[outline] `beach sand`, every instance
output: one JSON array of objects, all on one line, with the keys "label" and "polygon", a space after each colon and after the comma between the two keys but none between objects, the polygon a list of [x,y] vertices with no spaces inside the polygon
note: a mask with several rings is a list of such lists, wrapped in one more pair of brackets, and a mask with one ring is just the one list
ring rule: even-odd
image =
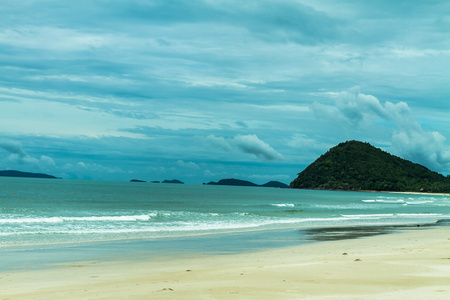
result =
[{"label": "beach sand", "polygon": [[162,253],[158,262],[153,259],[134,261],[96,261],[63,263],[39,270],[25,270],[0,272],[0,299],[206,299],[450,299],[450,228],[429,229],[417,228],[405,232],[355,239],[322,242],[242,254],[202,254],[174,255]]}]

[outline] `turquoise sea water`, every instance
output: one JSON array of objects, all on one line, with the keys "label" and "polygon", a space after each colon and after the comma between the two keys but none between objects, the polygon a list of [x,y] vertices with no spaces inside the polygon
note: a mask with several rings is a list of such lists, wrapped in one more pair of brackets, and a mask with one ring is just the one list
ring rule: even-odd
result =
[{"label": "turquoise sea water", "polygon": [[3,250],[13,247],[39,247],[47,245],[142,239],[150,240],[173,239],[187,239],[209,234],[228,236],[263,230],[268,233],[272,230],[283,231],[330,227],[351,227],[381,225],[401,225],[430,224],[450,219],[450,196],[399,194],[360,192],[340,192],[247,187],[164,184],[67,180],[32,179],[26,178],[0,178],[0,246]]}]

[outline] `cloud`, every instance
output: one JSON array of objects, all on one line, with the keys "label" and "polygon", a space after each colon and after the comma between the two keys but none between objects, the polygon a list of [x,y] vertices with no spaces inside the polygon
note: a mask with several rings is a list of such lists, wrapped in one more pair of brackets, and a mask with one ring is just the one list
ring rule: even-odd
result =
[{"label": "cloud", "polygon": [[237,152],[251,154],[261,159],[268,160],[274,160],[281,159],[284,157],[268,144],[259,139],[255,134],[251,135],[237,135],[232,138],[226,139],[222,137],[217,137],[214,135],[209,135],[204,139],[207,147],[225,152]]},{"label": "cloud", "polygon": [[[126,170],[134,172],[136,179],[151,174],[156,177],[184,170],[176,161],[181,158],[187,168],[190,161],[216,174],[222,174],[212,165],[227,162],[226,169],[241,174],[280,174],[280,164],[272,163],[283,154],[284,163],[295,166],[285,172],[294,174],[328,147],[347,138],[369,138],[386,148],[390,143],[396,153],[412,159],[446,161],[445,143],[439,135],[449,137],[447,78],[449,74],[450,50],[448,9],[450,2],[445,0],[408,2],[400,1],[343,1],[267,0],[172,0],[110,0],[107,7],[103,1],[79,0],[60,5],[60,0],[26,1],[5,0],[0,15],[0,87],[0,136],[22,143],[30,148],[9,144],[0,149],[1,163],[8,167],[27,163],[31,166],[52,166],[52,158],[60,164],[59,170],[69,173],[62,165],[70,163],[74,166],[70,178],[129,179]],[[250,164],[259,168],[270,165],[271,171],[245,169]],[[125,172],[105,170],[101,167],[119,167]],[[357,88],[343,91],[353,85],[361,85],[367,95]],[[418,147],[419,140],[436,150]],[[419,124],[410,108],[421,114]],[[394,94],[396,103],[383,102]],[[318,122],[312,113],[325,118]],[[34,152],[46,148],[49,153]]]},{"label": "cloud", "polygon": [[[42,100],[37,100],[38,96],[22,94],[20,101],[2,103],[2,109],[0,112],[0,134],[33,135],[42,135],[62,137],[79,136],[89,136],[93,137],[106,136],[122,136],[147,138],[144,136],[127,131],[126,128],[132,128],[140,124],[146,124],[155,120],[151,119],[147,120],[133,119],[128,117],[110,113],[106,110],[85,107],[80,105],[72,105],[65,103],[54,102],[50,99]],[[2,100],[1,92],[3,91],[0,87],[0,100]]]},{"label": "cloud", "polygon": [[327,118],[333,118],[338,121],[343,121],[352,127],[361,129],[374,126],[375,120],[380,119],[393,124],[395,128],[392,134],[392,152],[397,154],[414,162],[422,164],[433,170],[444,171],[450,169],[450,152],[445,146],[446,138],[438,132],[428,131],[424,130],[420,124],[413,116],[410,108],[406,102],[401,102],[395,103],[387,101],[383,104],[374,96],[361,93],[359,87],[356,87],[339,93],[336,99],[334,106],[315,103],[311,108],[315,111],[316,115]]},{"label": "cloud", "polygon": [[258,157],[258,158],[262,158],[268,160],[272,160],[281,159],[283,156],[274,149],[269,145],[261,140],[255,135],[238,135],[234,137],[233,141],[236,146],[242,151],[246,153],[252,154]]},{"label": "cloud", "polygon": [[51,157],[43,155],[42,154],[40,158],[38,161],[39,166],[44,169],[48,169],[57,167],[55,162]]},{"label": "cloud", "polygon": [[341,92],[338,96],[336,103],[336,107],[343,116],[353,124],[357,124],[361,122],[365,117],[372,116],[377,116],[382,118],[386,118],[387,114],[386,109],[382,106],[377,98],[373,96],[360,93],[359,87],[355,87],[347,91]]},{"label": "cloud", "polygon": [[206,137],[206,141],[209,146],[213,148],[219,149],[226,152],[231,152],[231,147],[229,143],[222,137],[217,137],[214,135],[210,135]]},{"label": "cloud", "polygon": [[0,148],[4,150],[10,154],[6,158],[6,162],[10,165],[14,166],[19,165],[28,165],[32,168],[42,169],[43,170],[47,170],[56,166],[54,161],[50,156],[41,155],[39,159],[31,156],[23,150],[23,146],[19,142],[8,140],[0,140]]},{"label": "cloud", "polygon": [[406,102],[402,102],[394,103],[387,101],[383,104],[374,96],[361,93],[359,87],[355,87],[345,91],[338,93],[334,105],[326,105],[315,102],[311,107],[316,116],[327,119],[334,119],[340,121],[344,121],[351,126],[363,126],[371,123],[374,119],[379,118],[387,121],[391,121],[402,127],[421,126],[411,116],[410,108]]},{"label": "cloud", "polygon": [[62,168],[64,178],[85,179],[89,180],[94,178],[100,176],[106,180],[110,180],[114,179],[117,174],[124,175],[125,171],[116,165],[112,166],[105,166],[97,163],[93,163],[80,161],[73,163],[66,163]]},{"label": "cloud", "polygon": [[[336,97],[335,105],[325,105],[315,102],[311,107],[316,116],[333,119],[346,122],[353,127],[372,120],[377,117],[384,119],[389,119],[392,114],[398,110],[397,105],[387,102],[384,107],[377,98],[371,95],[362,94],[359,87],[355,87],[345,91],[343,91],[331,97]],[[403,108],[403,105],[399,104],[398,107]],[[394,112],[390,110],[394,108]]]},{"label": "cloud", "polygon": [[301,134],[297,134],[292,137],[292,139],[287,143],[290,147],[306,149],[321,150],[327,149],[332,147],[333,145],[327,143],[321,142],[320,141]]},{"label": "cloud", "polygon": [[12,30],[8,29],[0,31],[0,42],[7,43],[12,46],[15,47],[53,51],[57,50],[66,51],[76,51],[89,50],[94,48],[106,46],[107,42],[104,36],[82,33],[75,30],[47,27],[24,27]]},{"label": "cloud", "polygon": [[182,160],[178,160],[176,164],[178,164],[176,165],[183,168],[194,169],[198,169],[200,168],[196,163],[192,162],[185,162]]},{"label": "cloud", "polygon": [[329,40],[335,39],[339,34],[339,30],[343,23],[332,17],[309,6],[304,5],[297,2],[287,1],[251,1],[249,5],[244,5],[240,7],[241,14],[237,14],[233,16],[236,22],[245,26],[257,36],[270,41],[281,42],[291,42],[305,44],[314,44]]},{"label": "cloud", "polygon": [[291,176],[284,174],[272,174],[268,175],[252,174],[254,175],[249,175],[248,178],[255,179],[261,181],[270,181],[275,180],[283,182],[288,182],[292,179]]},{"label": "cloud", "polygon": [[0,147],[8,152],[10,152],[11,155],[15,155],[19,157],[23,157],[27,156],[27,155],[23,149],[21,144],[17,142],[13,141],[3,140],[1,141],[0,142]]},{"label": "cloud", "polygon": [[413,130],[399,130],[395,132],[392,137],[392,145],[393,149],[414,162],[418,162],[423,164],[433,170],[442,171],[447,171],[450,167],[450,152],[445,146],[446,137],[437,132],[427,132],[420,128]]},{"label": "cloud", "polygon": [[300,105],[292,105],[288,104],[282,105],[265,105],[249,104],[250,107],[260,109],[273,111],[292,112],[301,112],[301,113],[310,111],[310,109],[308,106]]}]

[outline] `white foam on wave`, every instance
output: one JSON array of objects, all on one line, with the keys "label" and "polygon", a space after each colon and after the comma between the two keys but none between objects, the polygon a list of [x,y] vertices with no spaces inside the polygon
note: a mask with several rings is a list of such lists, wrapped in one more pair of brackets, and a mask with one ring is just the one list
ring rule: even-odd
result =
[{"label": "white foam on wave", "polygon": [[[24,231],[10,232],[1,232],[0,236],[4,236],[39,235],[44,233],[47,235],[80,235],[89,238],[99,235],[103,238],[117,237],[122,234],[126,235],[149,236],[165,236],[175,234],[202,234],[209,231],[211,232],[235,230],[243,230],[255,228],[263,228],[267,226],[305,226],[323,224],[345,224],[349,222],[377,222],[387,220],[391,222],[397,218],[404,220],[422,218],[435,218],[441,214],[433,213],[390,213],[388,214],[345,214],[340,216],[299,218],[284,218],[280,219],[276,218],[243,218],[239,220],[233,219],[226,220],[219,218],[214,221],[210,220],[172,221],[170,223],[162,222],[156,223],[152,222],[134,223],[135,225],[119,222],[111,226],[105,223],[107,226],[88,221],[133,221],[146,220],[151,217],[147,215],[118,216],[112,217],[82,217],[76,218],[78,221],[83,220],[88,222],[73,223],[67,222],[68,226],[49,227],[44,232],[38,227],[27,226]],[[48,218],[46,220],[56,222],[60,219],[63,223],[65,218]],[[80,224],[75,226],[72,224]]]},{"label": "white foam on wave", "polygon": [[282,204],[271,204],[272,206],[281,207],[295,207],[295,204],[289,203],[284,203]]},{"label": "white foam on wave", "polygon": [[[80,223],[80,226],[72,227],[59,226],[52,228],[48,228],[44,234],[71,235],[87,235],[98,234],[102,235],[135,234],[152,234],[177,233],[196,233],[212,231],[220,231],[249,229],[267,226],[280,226],[292,224],[332,222],[333,221],[345,220],[345,218],[339,217],[332,217],[330,218],[307,218],[269,219],[265,218],[259,219],[243,219],[238,221],[234,219],[230,220],[202,221],[173,221],[169,223],[148,223],[143,226],[99,226],[94,223],[90,225]],[[26,231],[8,232],[0,232],[0,236],[29,235],[39,235],[44,233],[39,227],[33,228],[37,231],[31,231],[29,226]],[[98,217],[85,217],[81,219],[98,220]],[[108,217],[104,217],[99,220],[104,220]],[[135,220],[139,216],[133,216]]]},{"label": "white foam on wave", "polygon": [[[149,220],[153,216],[151,215],[126,215],[124,216],[101,216],[79,217],[62,217],[63,221],[145,221]],[[152,215],[155,216],[157,215]]]},{"label": "white foam on wave", "polygon": [[405,200],[401,199],[369,199],[365,200],[361,200],[362,202],[369,203],[379,203],[396,204],[404,204],[405,202]]},{"label": "white foam on wave", "polygon": [[393,217],[396,215],[394,214],[356,214],[354,215],[342,215],[342,217],[349,219],[373,219],[388,218]]},{"label": "white foam on wave", "polygon": [[407,201],[406,204],[411,205],[416,205],[429,203],[433,203],[435,201],[430,201],[424,200],[426,201]]},{"label": "white foam on wave", "polygon": [[405,213],[399,213],[395,215],[400,216],[410,217],[415,216],[442,216],[442,214],[432,213],[409,213],[411,214]]},{"label": "white foam on wave", "polygon": [[14,219],[10,218],[6,219],[0,219],[0,224],[12,224],[31,223],[60,223],[64,222],[62,218],[60,217],[45,217],[43,218],[22,218]]},{"label": "white foam on wave", "polygon": [[15,218],[0,219],[0,224],[16,224],[39,223],[61,223],[65,222],[88,221],[147,221],[156,216],[156,214],[145,214],[143,215],[135,215],[113,216],[98,216],[76,217],[45,217],[25,218],[21,218],[13,219]]},{"label": "white foam on wave", "polygon": [[378,199],[367,199],[361,200],[362,202],[369,203],[391,204],[414,205],[419,205],[423,204],[434,203],[436,202],[436,198],[432,197],[427,197],[415,198],[409,197],[405,199],[391,198],[385,197],[381,197]]},{"label": "white foam on wave", "polygon": [[363,214],[347,215],[343,215],[341,216],[345,218],[360,219],[378,219],[386,218],[407,217],[414,217],[435,216],[442,216],[442,214],[430,213],[393,213],[391,214]]}]

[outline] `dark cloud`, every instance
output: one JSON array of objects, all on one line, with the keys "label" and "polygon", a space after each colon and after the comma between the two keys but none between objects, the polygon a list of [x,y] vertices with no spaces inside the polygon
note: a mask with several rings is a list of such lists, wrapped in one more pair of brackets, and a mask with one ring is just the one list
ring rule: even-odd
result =
[{"label": "dark cloud", "polygon": [[1,140],[0,143],[0,148],[4,149],[5,150],[11,154],[22,158],[28,156],[23,149],[22,145],[18,142],[5,140]]},{"label": "dark cloud", "polygon": [[[131,26],[136,27],[136,32],[129,32],[129,34],[144,34],[147,25],[163,26],[181,24],[201,24],[205,26],[212,24],[239,27],[249,30],[254,36],[269,40],[281,42],[296,42],[309,44],[335,38],[338,34],[337,29],[342,22],[324,13],[297,2],[283,0],[279,1],[268,0],[260,1],[253,0],[245,1],[188,1],[184,0],[166,1],[162,0],[142,1],[79,1],[75,4],[67,1],[63,6],[57,1],[47,0],[49,1],[32,1],[25,5],[10,1],[8,12],[3,13],[8,23],[18,25],[24,21],[18,18],[18,13],[25,10],[29,16],[27,21],[39,26],[74,27],[96,31],[128,31]],[[137,28],[136,24],[144,25],[141,30]],[[40,7],[46,7],[45,11]]]},{"label": "dark cloud", "polygon": [[[210,0],[191,1],[139,0],[22,1],[4,0],[0,12],[0,135],[10,139],[0,148],[6,154],[1,162],[6,166],[47,166],[72,178],[129,179],[128,174],[143,175],[147,172],[167,176],[172,172],[198,166],[197,183],[204,180],[200,174],[234,174],[248,176],[264,165],[264,172],[282,177],[281,169],[294,175],[329,147],[346,139],[370,140],[412,160],[449,174],[448,157],[448,85],[450,57],[449,20],[446,12],[450,9],[450,1],[366,1]],[[66,163],[74,169],[62,168]]]}]

